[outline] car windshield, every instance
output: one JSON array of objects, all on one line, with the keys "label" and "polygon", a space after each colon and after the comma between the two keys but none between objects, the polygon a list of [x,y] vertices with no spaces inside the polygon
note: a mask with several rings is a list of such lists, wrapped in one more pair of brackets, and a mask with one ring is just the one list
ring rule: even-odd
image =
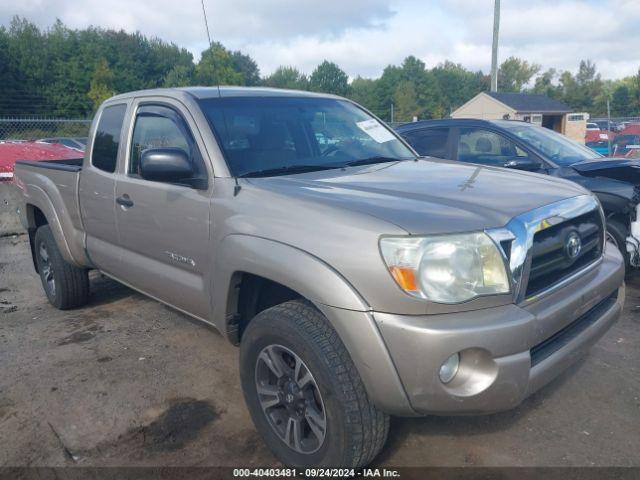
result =
[{"label": "car windshield", "polygon": [[582,161],[591,160],[597,158],[602,158],[602,155],[558,133],[543,127],[528,125],[511,125],[506,128],[515,135],[544,154],[553,162],[559,166],[568,166]]},{"label": "car windshield", "polygon": [[329,98],[295,97],[233,97],[200,100],[200,105],[219,141],[231,172],[235,176],[271,176],[342,167],[414,159],[415,155],[384,125],[351,102]]}]

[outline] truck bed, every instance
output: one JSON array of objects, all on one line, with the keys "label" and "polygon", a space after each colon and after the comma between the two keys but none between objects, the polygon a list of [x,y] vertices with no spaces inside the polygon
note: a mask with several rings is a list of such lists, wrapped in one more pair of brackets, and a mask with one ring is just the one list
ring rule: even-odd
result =
[{"label": "truck bed", "polygon": [[38,215],[38,210],[49,220],[49,224],[63,256],[70,263],[78,265],[86,265],[88,261],[84,248],[84,232],[82,224],[78,195],[80,175],[82,168],[83,158],[68,159],[37,161],[16,161],[14,184],[23,191],[24,204],[20,206],[24,225],[29,224],[28,218],[33,218]]},{"label": "truck bed", "polygon": [[82,169],[83,157],[68,159],[58,159],[39,161],[18,160],[15,165],[26,165],[41,168],[74,172],[78,172]]}]

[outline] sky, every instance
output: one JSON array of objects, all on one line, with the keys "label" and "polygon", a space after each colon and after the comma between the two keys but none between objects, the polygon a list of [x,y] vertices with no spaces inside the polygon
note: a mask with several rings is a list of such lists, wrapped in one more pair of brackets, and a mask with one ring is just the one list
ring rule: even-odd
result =
[{"label": "sky", "polygon": [[[400,64],[407,55],[415,55],[432,68],[445,60],[460,63],[468,69],[490,71],[494,0],[204,0],[212,38],[233,50],[239,49],[255,58],[263,76],[271,73],[280,65],[291,65],[308,74],[324,59],[335,62],[351,76],[378,77],[387,64]],[[640,66],[640,0],[502,0],[499,60],[514,56],[548,67],[575,72],[581,59],[594,60],[602,77],[613,79],[635,74]],[[200,0],[22,0],[16,1],[0,0],[0,24],[7,25],[15,14],[23,16],[46,29],[58,18],[71,28],[83,28],[90,25],[124,30],[158,37],[188,49],[198,61],[207,41]]]}]

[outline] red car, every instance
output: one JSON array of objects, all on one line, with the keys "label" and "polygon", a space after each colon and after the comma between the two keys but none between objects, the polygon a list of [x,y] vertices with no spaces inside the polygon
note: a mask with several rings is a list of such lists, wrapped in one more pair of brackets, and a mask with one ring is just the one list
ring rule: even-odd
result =
[{"label": "red car", "polygon": [[56,160],[81,158],[83,153],[71,148],[58,144],[52,144],[29,141],[0,141],[0,181],[11,181],[13,178],[13,172],[16,160],[32,160],[36,161],[45,160]]}]

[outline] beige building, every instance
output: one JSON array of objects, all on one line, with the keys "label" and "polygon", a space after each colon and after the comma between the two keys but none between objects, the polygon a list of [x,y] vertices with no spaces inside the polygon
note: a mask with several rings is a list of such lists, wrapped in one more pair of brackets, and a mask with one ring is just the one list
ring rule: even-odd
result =
[{"label": "beige building", "polygon": [[491,92],[482,92],[451,113],[451,118],[473,118],[489,120],[502,119],[522,120],[545,127],[566,135],[572,139],[584,143],[588,113],[573,113],[567,105],[557,100],[552,99],[544,95],[515,93]]}]

